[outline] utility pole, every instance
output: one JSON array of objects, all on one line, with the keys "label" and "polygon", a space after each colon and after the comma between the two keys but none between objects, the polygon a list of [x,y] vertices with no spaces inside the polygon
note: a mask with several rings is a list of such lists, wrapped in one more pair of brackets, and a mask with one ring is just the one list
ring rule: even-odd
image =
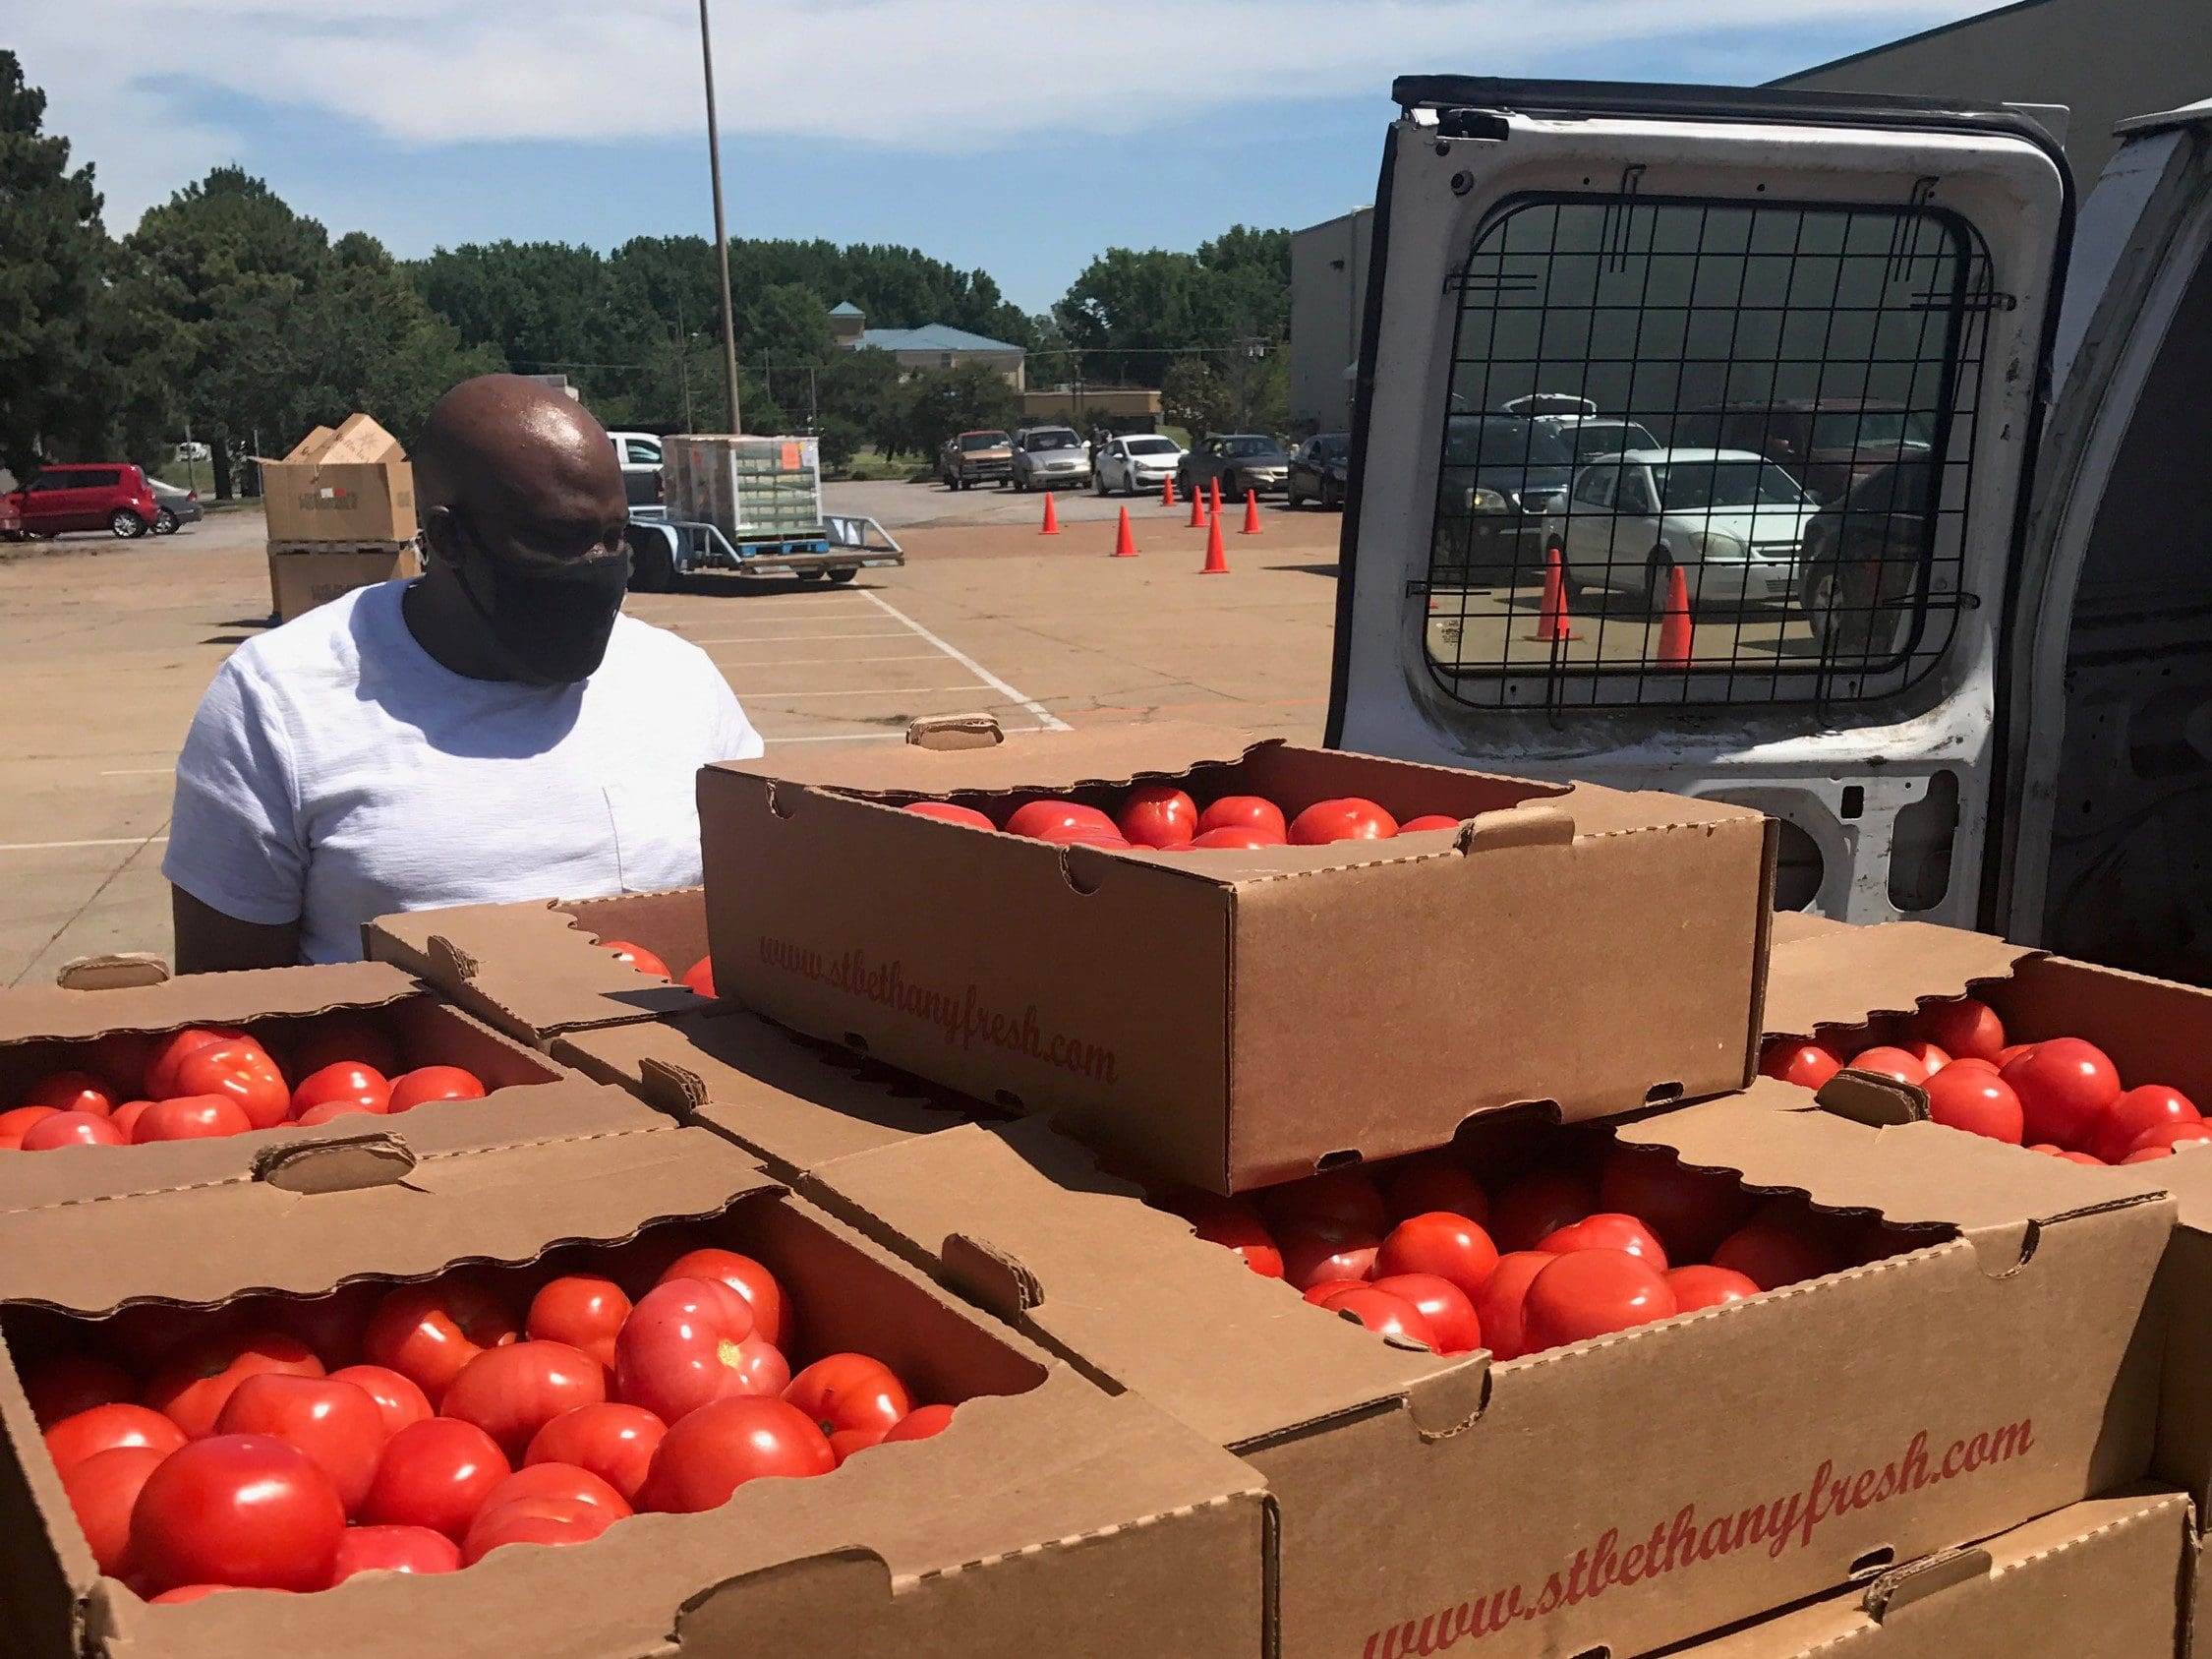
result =
[{"label": "utility pole", "polygon": [[724,355],[730,434],[742,431],[731,285],[720,157],[708,0],[699,0],[700,21],[717,253],[721,286]]}]

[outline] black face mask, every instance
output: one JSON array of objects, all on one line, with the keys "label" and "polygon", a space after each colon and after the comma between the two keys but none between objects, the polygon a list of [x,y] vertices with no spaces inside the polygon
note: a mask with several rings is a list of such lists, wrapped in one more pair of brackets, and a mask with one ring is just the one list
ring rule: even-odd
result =
[{"label": "black face mask", "polygon": [[456,523],[467,548],[466,557],[451,562],[458,588],[483,623],[493,656],[512,680],[544,687],[565,686],[589,679],[602,662],[628,586],[632,565],[628,547],[552,565],[533,567],[490,554],[472,528]]}]

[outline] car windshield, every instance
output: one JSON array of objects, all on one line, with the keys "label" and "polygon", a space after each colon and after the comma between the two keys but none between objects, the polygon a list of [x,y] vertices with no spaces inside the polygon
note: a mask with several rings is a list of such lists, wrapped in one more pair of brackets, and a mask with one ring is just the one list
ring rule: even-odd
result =
[{"label": "car windshield", "polygon": [[1524,466],[1532,468],[1566,468],[1573,464],[1574,454],[1552,429],[1513,416],[1463,416],[1450,419],[1447,431],[1446,464],[1452,466]]},{"label": "car windshield", "polygon": [[1570,434],[1576,461],[1580,462],[1601,455],[1659,446],[1648,430],[1633,422],[1590,422],[1573,427]]},{"label": "car windshield", "polygon": [[1347,457],[1349,449],[1349,438],[1344,436],[1322,436],[1312,440],[1312,452],[1315,458],[1323,460],[1338,460]]},{"label": "car windshield", "polygon": [[1661,493],[1663,511],[1672,512],[1761,506],[1801,506],[1807,504],[1806,497],[1790,476],[1775,465],[1751,460],[1682,461],[1652,468]]},{"label": "car windshield", "polygon": [[1232,456],[1251,456],[1277,452],[1279,446],[1273,440],[1262,437],[1233,437],[1224,441],[1223,453]]},{"label": "car windshield", "polygon": [[1025,447],[1032,451],[1067,449],[1079,446],[1080,441],[1074,431],[1066,429],[1051,429],[1030,434],[1025,441]]},{"label": "car windshield", "polygon": [[1812,424],[1811,443],[1816,449],[1844,449],[1860,447],[1886,447],[1906,444],[1927,447],[1933,440],[1930,424],[1924,415],[1902,411],[1865,410],[1817,414]]},{"label": "car windshield", "polygon": [[962,451],[972,451],[1005,446],[1008,441],[1004,432],[977,432],[961,435],[959,442]]},{"label": "car windshield", "polygon": [[1133,438],[1126,442],[1127,452],[1133,455],[1172,454],[1178,452],[1177,445],[1170,440],[1159,437]]}]

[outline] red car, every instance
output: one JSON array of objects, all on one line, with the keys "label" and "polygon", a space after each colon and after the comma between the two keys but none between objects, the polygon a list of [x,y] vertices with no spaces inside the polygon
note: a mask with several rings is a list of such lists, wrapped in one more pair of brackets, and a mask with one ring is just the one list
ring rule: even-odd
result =
[{"label": "red car", "polygon": [[137,538],[154,527],[160,508],[141,467],[127,463],[73,463],[45,466],[25,486],[5,498],[20,516],[21,526],[10,535],[49,536],[68,531],[106,529],[119,539]]}]

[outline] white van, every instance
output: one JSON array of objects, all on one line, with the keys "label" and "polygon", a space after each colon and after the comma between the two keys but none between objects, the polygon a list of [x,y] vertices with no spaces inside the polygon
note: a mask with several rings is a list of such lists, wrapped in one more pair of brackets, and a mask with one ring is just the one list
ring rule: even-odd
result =
[{"label": "white van", "polygon": [[[2077,207],[2058,143],[2030,112],[1859,95],[1415,77],[1400,82],[1378,188],[1328,728],[1331,742],[1384,754],[1711,796],[1764,808],[1784,824],[1777,902],[1866,923],[1909,918],[1974,927],[2172,978],[2212,981],[2212,103],[2136,120],[2088,204]],[[1502,409],[1536,393],[1577,395],[1670,445],[1714,442],[1679,415],[1726,408],[1729,442],[1817,489],[1792,578],[1739,604],[1699,608],[1685,647],[1648,603],[1648,548],[1615,537],[1625,509],[1592,486],[1557,503],[1547,545],[1601,546],[1629,567],[1570,588],[1565,628],[1539,624],[1546,584],[1542,562],[1499,574],[1446,544],[1483,530],[1445,436],[1453,409]]]}]

